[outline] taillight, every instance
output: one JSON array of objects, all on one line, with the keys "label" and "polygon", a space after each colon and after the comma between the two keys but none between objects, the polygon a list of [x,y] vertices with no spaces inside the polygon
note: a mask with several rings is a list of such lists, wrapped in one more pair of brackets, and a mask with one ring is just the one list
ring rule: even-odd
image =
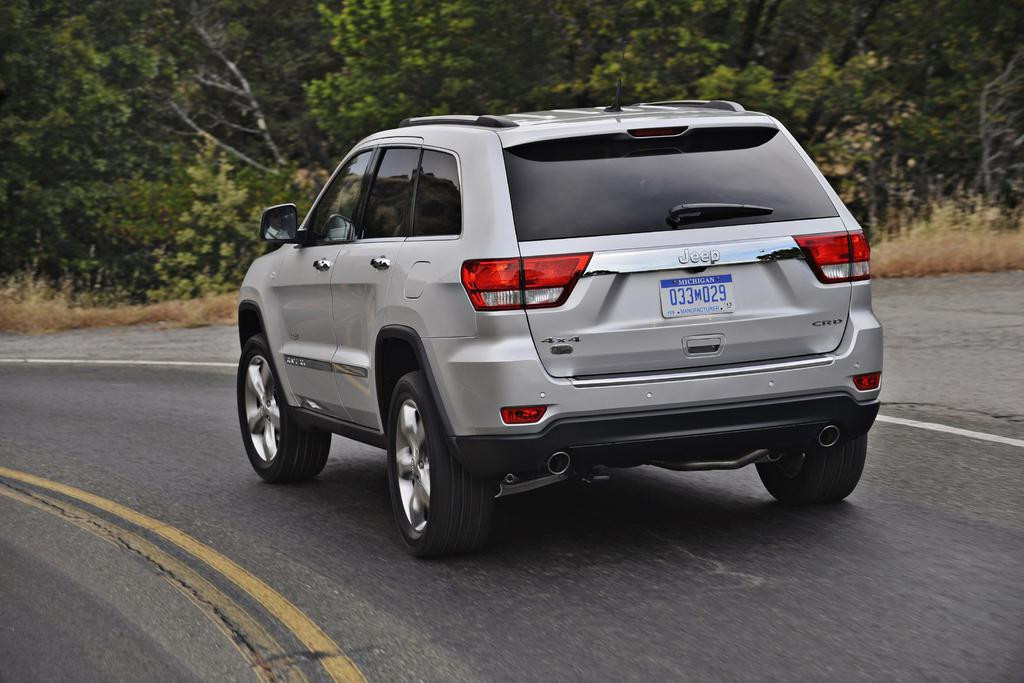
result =
[{"label": "taillight", "polygon": [[847,233],[843,232],[815,235],[802,235],[794,238],[805,254],[809,263],[820,281],[824,283],[835,283],[870,279],[869,263],[870,259],[870,249],[864,234],[860,232]]},{"label": "taillight", "polygon": [[462,282],[476,310],[500,310],[520,307],[522,302],[521,291],[521,275],[520,258],[468,261],[463,264],[461,274]]},{"label": "taillight", "polygon": [[880,380],[881,372],[873,372],[871,373],[866,373],[853,376],[853,382],[856,388],[861,391],[870,391],[878,388],[880,384]]},{"label": "taillight", "polygon": [[525,424],[536,423],[542,418],[546,411],[546,406],[522,406],[504,407],[499,410],[503,421],[507,424]]},{"label": "taillight", "polygon": [[461,273],[462,282],[473,305],[476,310],[504,310],[516,308],[535,308],[559,306],[566,300],[589,263],[592,253],[565,255],[465,261]]}]

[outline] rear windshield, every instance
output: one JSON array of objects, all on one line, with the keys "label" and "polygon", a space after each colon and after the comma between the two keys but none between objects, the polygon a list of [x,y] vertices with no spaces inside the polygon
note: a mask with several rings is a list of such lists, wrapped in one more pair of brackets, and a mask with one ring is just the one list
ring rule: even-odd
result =
[{"label": "rear windshield", "polygon": [[[837,216],[836,209],[799,153],[777,129],[762,127],[693,128],[676,137],[637,138],[625,133],[534,142],[505,149],[505,160],[517,233],[520,241],[663,231],[678,229],[783,221]],[[729,216],[727,210],[677,222],[669,216],[675,206],[691,204],[738,204],[772,208],[770,214]]]}]

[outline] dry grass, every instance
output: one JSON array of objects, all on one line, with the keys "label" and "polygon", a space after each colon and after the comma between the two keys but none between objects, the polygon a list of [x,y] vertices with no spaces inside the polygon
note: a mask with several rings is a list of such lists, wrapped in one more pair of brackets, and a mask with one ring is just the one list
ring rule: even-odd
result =
[{"label": "dry grass", "polygon": [[1007,209],[990,204],[975,196],[962,196],[935,201],[920,213],[899,215],[894,219],[889,234],[873,239],[871,271],[874,277],[910,277],[958,273],[989,272],[1024,269],[1024,211]]},{"label": "dry grass", "polygon": [[106,327],[149,323],[167,327],[195,327],[209,325],[233,325],[236,321],[237,295],[227,294],[182,301],[174,301],[140,305],[99,306],[85,304],[65,291],[54,289],[34,279],[21,277],[11,280],[0,288],[0,332],[39,334],[72,329]]},{"label": "dry grass", "polygon": [[1024,232],[980,234],[960,234],[954,231],[923,234],[910,234],[878,242],[872,248],[871,270],[874,277],[913,277],[959,273],[988,272],[1024,269]]}]

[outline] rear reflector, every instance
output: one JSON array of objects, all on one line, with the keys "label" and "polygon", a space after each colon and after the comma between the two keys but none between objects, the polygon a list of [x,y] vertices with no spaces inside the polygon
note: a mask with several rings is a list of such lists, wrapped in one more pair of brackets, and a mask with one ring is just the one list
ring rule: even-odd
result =
[{"label": "rear reflector", "polygon": [[546,406],[524,406],[504,407],[500,409],[500,412],[503,422],[507,424],[523,424],[536,423],[542,418],[546,411]]},{"label": "rear reflector", "polygon": [[466,261],[462,266],[461,279],[475,310],[504,310],[518,308],[538,308],[559,306],[566,300],[590,261],[591,253],[549,256]]},{"label": "rear reflector", "polygon": [[865,236],[860,232],[847,233],[843,232],[814,235],[802,235],[794,238],[803,251],[809,263],[819,280],[824,283],[833,283],[865,280],[870,278],[870,250]]},{"label": "rear reflector", "polygon": [[877,389],[880,384],[880,380],[881,372],[873,372],[853,376],[853,382],[856,388],[861,391],[867,391]]}]

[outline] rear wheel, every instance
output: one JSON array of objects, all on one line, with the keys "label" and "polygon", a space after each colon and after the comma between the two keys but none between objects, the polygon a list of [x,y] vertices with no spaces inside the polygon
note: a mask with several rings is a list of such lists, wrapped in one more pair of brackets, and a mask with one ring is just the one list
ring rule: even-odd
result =
[{"label": "rear wheel", "polygon": [[488,537],[494,503],[495,486],[493,481],[468,475],[450,452],[441,428],[439,415],[422,372],[407,373],[396,384],[391,400],[388,423],[388,480],[393,510],[398,527],[410,552],[419,557],[435,556],[468,552],[481,546]]},{"label": "rear wheel", "polygon": [[331,434],[317,429],[302,429],[291,417],[288,406],[283,397],[267,344],[262,335],[255,335],[246,342],[240,359],[237,380],[237,405],[243,441],[252,467],[266,481],[280,483],[305,479],[315,476],[323,469],[329,453]]},{"label": "rear wheel", "polygon": [[757,463],[758,474],[769,493],[781,502],[791,504],[827,503],[842,500],[850,494],[858,484],[866,458],[867,436],[863,435],[827,448],[815,448],[800,452],[785,453],[777,462]]}]

